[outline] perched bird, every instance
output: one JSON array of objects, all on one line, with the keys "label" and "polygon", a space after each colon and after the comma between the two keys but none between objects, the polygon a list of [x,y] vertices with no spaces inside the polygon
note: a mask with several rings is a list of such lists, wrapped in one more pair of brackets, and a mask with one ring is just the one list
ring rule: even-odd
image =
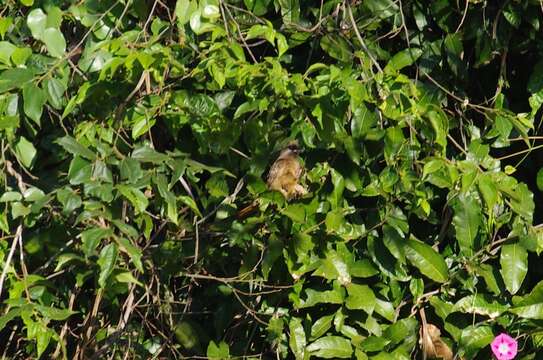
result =
[{"label": "perched bird", "polygon": [[[284,196],[286,200],[290,200],[306,194],[307,190],[299,183],[300,178],[304,170],[299,157],[300,149],[297,141],[294,140],[289,142],[286,146],[280,153],[278,157],[270,168],[267,178],[267,185],[268,189],[278,191]],[[258,201],[254,201],[253,203],[240,210],[237,214],[237,219],[243,219],[258,208]]]},{"label": "perched bird", "polygon": [[268,174],[267,183],[269,189],[278,191],[282,193],[284,197],[288,200],[301,196],[307,193],[306,189],[298,183],[303,172],[303,168],[299,157],[300,149],[297,141],[290,141],[287,145],[280,153],[279,156],[272,165]]}]

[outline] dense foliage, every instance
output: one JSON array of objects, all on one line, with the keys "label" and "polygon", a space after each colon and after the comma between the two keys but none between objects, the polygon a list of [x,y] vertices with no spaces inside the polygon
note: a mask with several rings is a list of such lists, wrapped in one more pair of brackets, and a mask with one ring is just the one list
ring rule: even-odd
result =
[{"label": "dense foliage", "polygon": [[[535,359],[543,344],[543,287],[541,214],[532,197],[543,188],[543,172],[539,175],[543,84],[542,8],[540,1],[304,0],[81,0],[4,0],[0,9],[0,266],[0,352],[12,358],[297,358],[414,359],[432,355],[424,338],[465,359],[490,359],[490,341],[503,331],[518,339],[520,359]],[[306,170],[302,181],[309,194],[289,202],[266,188],[265,175],[278,150],[293,138],[299,141]],[[259,209],[242,219],[236,213],[253,202]]]}]

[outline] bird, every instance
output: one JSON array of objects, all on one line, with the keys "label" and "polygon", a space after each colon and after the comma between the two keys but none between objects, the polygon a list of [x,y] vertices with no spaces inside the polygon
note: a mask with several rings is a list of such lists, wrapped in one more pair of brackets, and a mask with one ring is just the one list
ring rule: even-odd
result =
[{"label": "bird", "polygon": [[284,196],[287,201],[304,195],[308,192],[306,190],[299,182],[300,178],[303,173],[304,169],[299,157],[300,149],[297,141],[293,140],[288,143],[286,147],[282,150],[277,158],[270,168],[267,178],[267,183],[268,189],[278,191]]},{"label": "bird", "polygon": [[[297,141],[293,140],[287,143],[271,166],[267,176],[267,189],[280,192],[287,201],[300,197],[307,194],[307,190],[299,183],[301,177],[304,171],[299,155],[301,150]],[[244,219],[258,207],[259,202],[255,200],[249,205],[241,209],[237,214],[237,219]]]}]

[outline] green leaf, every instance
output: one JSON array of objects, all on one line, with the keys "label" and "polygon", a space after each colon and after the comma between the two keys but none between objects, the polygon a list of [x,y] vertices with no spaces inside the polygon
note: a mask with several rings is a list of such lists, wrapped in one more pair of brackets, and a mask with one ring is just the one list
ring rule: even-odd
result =
[{"label": "green leaf", "polygon": [[145,286],[135,278],[132,274],[132,273],[128,271],[124,271],[124,272],[117,273],[115,276],[115,280],[118,282],[122,283],[135,284],[141,287]]},{"label": "green leaf", "polygon": [[342,337],[336,336],[326,336],[321,338],[320,338],[315,341],[307,346],[306,350],[313,356],[329,359],[338,358],[351,358],[353,351],[350,340]]},{"label": "green leaf", "polygon": [[42,114],[44,105],[46,101],[46,95],[43,90],[38,87],[32,83],[26,83],[23,87],[24,113],[30,118],[39,126],[41,123],[40,119]]},{"label": "green leaf", "polygon": [[57,264],[54,270],[56,272],[60,270],[68,263],[74,260],[83,261],[85,260],[80,256],[74,253],[62,253],[64,254],[60,254],[56,260]]},{"label": "green leaf", "polygon": [[299,304],[299,308],[304,308],[311,307],[317,304],[327,303],[330,304],[342,304],[344,301],[344,294],[340,291],[336,289],[332,290],[322,291],[318,291],[311,289],[307,289],[305,292],[307,299]]},{"label": "green leaf", "polygon": [[68,115],[74,110],[76,106],[82,104],[86,97],[88,91],[91,85],[89,82],[84,82],[78,90],[77,94],[70,99],[68,103],[64,109],[61,119],[63,119]]},{"label": "green leaf", "polygon": [[63,82],[55,78],[51,78],[46,81],[47,86],[46,86],[49,103],[56,109],[61,109],[64,101],[64,92],[66,91],[66,87]]},{"label": "green leaf", "polygon": [[392,322],[395,317],[395,311],[394,306],[390,302],[376,298],[376,302],[375,311],[377,313],[386,319]]},{"label": "green leaf", "polygon": [[230,358],[229,348],[228,344],[223,341],[222,341],[217,345],[214,341],[210,341],[208,345],[207,352],[207,357],[210,359],[226,359]]},{"label": "green leaf", "polygon": [[281,33],[276,33],[275,37],[276,39],[278,54],[279,57],[283,55],[289,48],[288,43],[284,35],[280,34]]},{"label": "green leaf", "polygon": [[311,335],[310,340],[313,340],[318,338],[325,334],[331,327],[332,321],[334,319],[335,315],[333,314],[331,315],[323,316],[314,322],[311,327]]},{"label": "green leaf", "polygon": [[511,295],[516,294],[523,282],[528,270],[528,254],[525,248],[517,242],[513,244],[506,244],[501,247],[500,261],[501,269],[500,271],[507,289]]},{"label": "green leaf", "polygon": [[113,243],[104,247],[100,253],[99,258],[97,262],[100,268],[100,274],[98,279],[98,283],[100,288],[104,288],[109,277],[113,271],[116,262],[118,251],[117,245]]},{"label": "green leaf", "polygon": [[418,332],[419,323],[415,317],[410,317],[408,318],[402,319],[391,325],[387,327],[383,334],[383,336],[395,344],[398,344],[412,337],[416,337]]},{"label": "green leaf", "polygon": [[397,53],[390,59],[384,70],[384,71],[389,72],[393,72],[398,71],[408,66],[412,65],[422,54],[424,50],[417,48],[408,48]]},{"label": "green leaf", "polygon": [[148,146],[143,146],[138,148],[133,151],[131,156],[132,158],[141,162],[148,162],[153,163],[160,164],[170,159],[169,157],[156,151]]},{"label": "green leaf", "polygon": [[136,188],[125,185],[117,185],[116,187],[123,196],[129,200],[134,207],[136,214],[143,213],[147,207],[149,203],[148,199],[146,197],[143,192]]},{"label": "green leaf", "polygon": [[259,38],[261,37],[265,39],[270,43],[273,44],[275,37],[275,30],[270,26],[268,26],[260,24],[252,25],[247,34],[246,38],[249,39]]},{"label": "green leaf", "polygon": [[96,156],[93,152],[78,142],[72,137],[68,135],[63,137],[56,140],[55,142],[64,148],[68,153],[78,155],[82,157],[86,158],[90,160],[95,160]]},{"label": "green leaf", "polygon": [[543,281],[540,281],[532,290],[529,294],[515,301],[515,306],[509,311],[519,316],[524,318],[542,320],[543,318]]},{"label": "green leaf", "polygon": [[217,5],[207,4],[209,5],[204,5],[204,6],[202,10],[202,17],[204,17],[210,19],[215,19],[219,17],[220,17],[220,11],[218,6]]},{"label": "green leaf", "polygon": [[352,61],[353,55],[350,49],[349,43],[342,37],[336,34],[327,34],[321,38],[320,43],[321,48],[331,57],[338,60],[342,62],[348,62]]},{"label": "green leaf", "polygon": [[493,341],[494,335],[490,326],[469,326],[463,330],[460,337],[459,345],[460,349],[464,351],[467,358],[471,358],[479,352],[479,350],[487,346]]},{"label": "green leaf", "polygon": [[36,8],[29,12],[27,18],[27,25],[30,30],[32,35],[34,39],[40,40],[43,38],[43,34],[45,30],[47,20],[47,16],[45,14],[40,8]]},{"label": "green leaf", "polygon": [[407,246],[405,249],[406,255],[409,261],[424,275],[435,281],[442,283],[448,280],[448,269],[443,257],[430,246],[418,240],[411,239],[407,242]]},{"label": "green leaf", "polygon": [[395,258],[399,260],[400,263],[405,263],[405,253],[404,249],[405,245],[405,239],[399,234],[397,230],[388,225],[383,225],[383,241],[385,245],[390,252]]},{"label": "green leaf", "polygon": [[539,91],[543,89],[543,61],[540,60],[534,67],[531,74],[527,84],[527,89],[530,93],[534,94],[539,92]]},{"label": "green leaf", "polygon": [[490,212],[492,212],[494,207],[498,200],[498,191],[493,178],[492,178],[491,174],[485,173],[480,175],[478,179],[478,186],[482,196]]},{"label": "green leaf", "polygon": [[200,211],[196,203],[193,198],[189,196],[182,195],[178,197],[180,201],[191,208],[196,214],[197,215],[202,218],[203,216]]},{"label": "green leaf", "polygon": [[355,262],[350,265],[350,272],[351,276],[355,277],[366,278],[371,277],[379,273],[379,272],[371,262],[369,259],[363,259]]},{"label": "green leaf", "polygon": [[8,192],[4,192],[0,198],[0,202],[7,202],[18,201],[22,200],[22,196],[20,192],[6,191]]},{"label": "green leaf", "polygon": [[46,46],[49,53],[54,57],[60,58],[64,56],[66,48],[66,42],[64,37],[61,31],[55,28],[46,28],[42,35],[42,39]]},{"label": "green leaf", "polygon": [[23,192],[23,196],[26,202],[39,202],[45,199],[46,197],[44,192],[40,189],[34,186],[32,186],[28,188]]},{"label": "green leaf", "polygon": [[142,273],[144,271],[141,259],[142,258],[142,254],[141,250],[130,242],[130,240],[123,238],[119,238],[118,241],[120,248],[120,250],[128,254],[132,262],[138,271]]},{"label": "green leaf", "polygon": [[343,176],[339,172],[332,168],[330,170],[333,187],[332,192],[328,198],[332,206],[332,210],[342,206],[343,193],[345,186],[345,182]]},{"label": "green leaf", "polygon": [[46,326],[39,323],[37,332],[36,336],[37,348],[37,357],[40,358],[43,353],[47,348],[49,345],[51,338],[52,337],[54,332]]},{"label": "green leaf", "polygon": [[3,330],[8,323],[12,320],[20,316],[23,310],[23,308],[19,307],[15,308],[12,308],[4,314],[5,315],[0,316],[0,330]]},{"label": "green leaf", "polygon": [[82,246],[84,253],[87,257],[92,255],[102,239],[109,237],[113,235],[113,230],[109,228],[96,227],[83,231],[80,235],[82,243]]},{"label": "green leaf", "polygon": [[5,41],[0,41],[0,62],[1,62],[7,65],[11,65],[10,63],[10,59],[13,53],[17,48],[16,46],[9,42]]},{"label": "green leaf", "polygon": [[354,139],[363,139],[370,129],[376,124],[378,119],[377,114],[373,111],[369,110],[366,105],[362,102],[357,103],[353,110],[353,114],[351,122],[351,132]]},{"label": "green leaf", "polygon": [[540,191],[543,191],[543,168],[540,168],[537,174],[536,180],[537,186]]},{"label": "green leaf", "polygon": [[322,260],[320,265],[313,274],[315,276],[322,276],[330,280],[334,279],[338,280],[340,284],[348,284],[351,282],[351,278],[349,272],[348,266],[345,259],[338,252],[332,251],[328,251],[326,254],[326,258]]},{"label": "green leaf", "polygon": [[113,183],[113,178],[111,170],[109,168],[104,161],[100,160],[96,160],[93,165],[93,167],[91,177],[92,180],[100,180],[103,182],[109,183]]},{"label": "green leaf", "polygon": [[455,308],[465,313],[469,313],[487,316],[491,318],[496,318],[500,315],[507,310],[507,306],[499,304],[488,297],[482,294],[476,294],[467,296],[461,299],[455,304]]},{"label": "green leaf", "polygon": [[[0,215],[0,230],[6,233],[8,233],[10,232],[9,225],[6,212],[1,212]],[[1,331],[1,327],[0,329]]]},{"label": "green leaf", "polygon": [[25,84],[33,79],[35,73],[31,70],[26,68],[16,68],[3,71],[0,75],[0,94],[15,88],[21,88]]},{"label": "green leaf", "polygon": [[305,332],[300,319],[293,317],[289,323],[289,330],[290,334],[289,339],[289,344],[290,348],[294,355],[296,359],[305,359],[305,353],[306,339]]},{"label": "green leaf", "polygon": [[82,201],[80,196],[69,188],[63,188],[58,190],[56,195],[58,200],[63,206],[62,212],[67,215],[71,213],[82,205]]},{"label": "green leaf", "polygon": [[481,218],[480,205],[476,199],[468,194],[460,194],[452,205],[454,212],[454,216],[452,221],[455,229],[457,241],[460,247],[461,252],[468,256],[473,256],[475,249],[475,241],[479,227],[481,226],[482,216]]},{"label": "green leaf", "polygon": [[13,22],[13,18],[9,17],[3,17],[1,18],[0,19],[0,36],[3,40],[4,38],[6,33],[9,28],[12,24]]},{"label": "green leaf", "polygon": [[348,296],[345,303],[346,307],[351,310],[364,310],[368,315],[372,314],[376,304],[376,299],[375,295],[373,291],[369,286],[365,285],[351,284],[346,285]]},{"label": "green leaf", "polygon": [[29,207],[23,205],[22,203],[18,202],[14,202],[11,206],[11,215],[13,219],[19,218],[20,217],[24,217],[30,214],[31,211]]},{"label": "green leaf", "polygon": [[24,167],[28,168],[32,168],[37,152],[33,144],[26,139],[25,137],[21,136],[19,140],[15,146],[15,150],[17,157]]},{"label": "green leaf", "polygon": [[80,156],[75,156],[70,163],[70,166],[68,172],[68,178],[71,185],[77,185],[82,183],[86,183],[91,181],[92,170],[92,163],[79,157]]},{"label": "green leaf", "polygon": [[178,26],[181,27],[187,23],[188,23],[193,12],[195,12],[197,8],[197,2],[190,0],[178,0],[176,3],[175,12],[177,19]]},{"label": "green leaf", "polygon": [[374,352],[382,350],[391,342],[387,339],[382,337],[373,336],[369,336],[362,342],[360,346],[362,350],[366,351],[367,352]]},{"label": "green leaf", "polygon": [[339,208],[341,209],[336,209],[327,213],[326,216],[325,221],[325,225],[328,233],[335,233],[339,232],[342,226],[345,222],[345,219],[343,213],[343,209]]},{"label": "green leaf", "polygon": [[125,157],[120,163],[120,175],[123,180],[128,180],[129,183],[134,183],[142,177],[143,173],[140,162],[134,159],[129,157]]},{"label": "green leaf", "polygon": [[68,309],[61,309],[49,306],[35,305],[34,308],[38,310],[42,315],[43,316],[48,318],[52,320],[62,321],[67,319],[68,318],[72,315],[77,313],[79,312]]}]

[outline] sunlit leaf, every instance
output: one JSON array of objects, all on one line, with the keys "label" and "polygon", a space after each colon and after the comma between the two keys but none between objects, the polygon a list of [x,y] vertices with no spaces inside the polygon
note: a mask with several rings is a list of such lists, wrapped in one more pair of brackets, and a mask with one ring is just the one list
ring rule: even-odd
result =
[{"label": "sunlit leaf", "polygon": [[518,243],[508,244],[502,246],[501,249],[500,259],[501,271],[502,276],[507,289],[513,295],[517,293],[523,282],[528,270],[528,255],[526,249]]}]

